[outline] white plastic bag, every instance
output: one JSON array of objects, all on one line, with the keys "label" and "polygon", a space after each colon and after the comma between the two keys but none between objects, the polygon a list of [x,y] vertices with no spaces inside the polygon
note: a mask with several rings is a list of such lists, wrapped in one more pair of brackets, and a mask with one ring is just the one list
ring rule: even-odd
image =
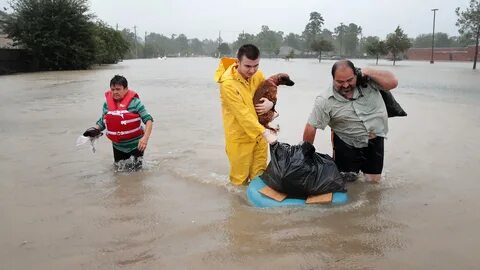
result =
[{"label": "white plastic bag", "polygon": [[95,146],[96,142],[100,136],[96,137],[88,137],[81,135],[77,138],[76,142],[76,146],[78,147],[85,144],[85,143],[90,142],[91,148],[93,153],[97,152]]}]

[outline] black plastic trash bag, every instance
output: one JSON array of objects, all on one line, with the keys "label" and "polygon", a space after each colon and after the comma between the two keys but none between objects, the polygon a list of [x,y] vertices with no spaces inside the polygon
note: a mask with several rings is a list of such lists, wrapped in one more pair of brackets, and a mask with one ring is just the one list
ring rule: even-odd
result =
[{"label": "black plastic trash bag", "polygon": [[398,102],[395,99],[393,95],[390,91],[380,91],[381,94],[387,109],[388,117],[398,117],[407,116],[407,114],[402,108]]},{"label": "black plastic trash bag", "polygon": [[268,186],[291,197],[304,198],[313,195],[324,194],[332,192],[345,192],[345,182],[338,170],[332,158],[325,154],[315,153],[315,147],[306,141],[299,145],[291,145],[278,142],[270,146],[271,160],[264,173],[260,176]]}]

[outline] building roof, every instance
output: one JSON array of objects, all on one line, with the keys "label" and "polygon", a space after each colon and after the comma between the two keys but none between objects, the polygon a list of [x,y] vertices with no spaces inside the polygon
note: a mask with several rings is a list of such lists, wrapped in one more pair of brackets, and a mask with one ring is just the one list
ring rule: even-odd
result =
[{"label": "building roof", "polygon": [[15,49],[19,48],[18,47],[13,45],[13,40],[9,38],[8,37],[6,34],[0,34],[0,48]]},{"label": "building roof", "polygon": [[[18,46],[14,46],[14,43],[12,39],[8,37],[8,36],[3,30],[0,24],[0,48],[14,49],[18,49]],[[0,10],[0,21],[6,19],[7,13],[4,12]]]}]

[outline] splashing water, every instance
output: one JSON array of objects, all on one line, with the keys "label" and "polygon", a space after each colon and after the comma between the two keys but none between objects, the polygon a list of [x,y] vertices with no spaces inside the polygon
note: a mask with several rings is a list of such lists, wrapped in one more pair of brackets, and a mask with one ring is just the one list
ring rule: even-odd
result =
[{"label": "splashing water", "polygon": [[128,159],[119,161],[114,163],[114,171],[117,172],[132,172],[141,170],[143,167],[143,157],[138,157],[136,158],[132,156]]}]

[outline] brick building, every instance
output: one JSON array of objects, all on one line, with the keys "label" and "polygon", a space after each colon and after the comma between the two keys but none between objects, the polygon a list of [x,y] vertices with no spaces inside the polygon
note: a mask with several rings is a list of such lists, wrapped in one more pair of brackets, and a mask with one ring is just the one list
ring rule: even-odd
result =
[{"label": "brick building", "polygon": [[[434,61],[473,61],[475,52],[475,46],[470,46],[466,47],[442,48],[434,48]],[[430,60],[431,58],[432,48],[410,48],[406,54],[406,58],[410,60]],[[477,55],[477,60],[480,60],[480,52],[478,57]]]}]

